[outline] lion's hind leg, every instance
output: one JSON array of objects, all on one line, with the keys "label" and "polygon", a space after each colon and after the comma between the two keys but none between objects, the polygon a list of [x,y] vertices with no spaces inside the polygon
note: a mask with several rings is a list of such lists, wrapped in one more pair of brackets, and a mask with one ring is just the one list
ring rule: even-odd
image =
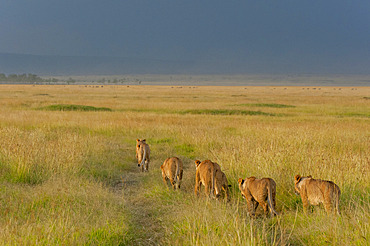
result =
[{"label": "lion's hind leg", "polygon": [[255,211],[256,211],[259,205],[259,201],[258,203],[257,201],[253,199],[253,203],[254,209],[253,207],[255,213]]},{"label": "lion's hind leg", "polygon": [[337,196],[336,194],[332,194],[332,196],[330,196],[324,199],[324,203],[323,201],[324,208],[327,214],[334,213],[335,209],[339,215],[339,204],[337,202]]},{"label": "lion's hind leg", "polygon": [[163,182],[168,189],[168,182],[167,184],[168,177],[167,179],[166,175],[162,175],[163,181]]},{"label": "lion's hind leg", "polygon": [[309,204],[308,199],[306,192],[301,192],[301,197],[303,208],[304,213],[307,214],[309,208]]},{"label": "lion's hind leg", "polygon": [[210,184],[207,183],[209,182],[206,182],[205,187],[205,192],[206,194],[209,198],[212,197]]},{"label": "lion's hind leg", "polygon": [[177,189],[181,189],[180,188],[182,181],[183,171],[182,169],[179,173],[178,177],[177,175],[177,180],[176,187]]},{"label": "lion's hind leg", "polygon": [[139,165],[140,167],[140,171],[143,172],[144,172],[144,163],[143,165]]},{"label": "lion's hind leg", "polygon": [[253,197],[245,197],[247,202],[247,204],[248,212],[251,217],[255,217],[255,212],[259,204]]},{"label": "lion's hind leg", "polygon": [[145,165],[145,169],[143,170],[148,171],[149,171],[149,160],[145,160],[144,165]]},{"label": "lion's hind leg", "polygon": [[196,173],[196,178],[194,192],[197,197],[199,197],[201,182],[200,178],[198,173]]},{"label": "lion's hind leg", "polygon": [[172,175],[169,179],[173,189],[175,190],[176,188],[176,184],[173,178],[172,179]]},{"label": "lion's hind leg", "polygon": [[269,210],[268,203],[265,201],[261,201],[260,203],[264,211],[265,216],[267,216],[269,214]]},{"label": "lion's hind leg", "polygon": [[325,201],[324,204],[324,208],[327,214],[330,214],[332,212],[332,208],[333,204],[329,201]]},{"label": "lion's hind leg", "polygon": [[222,188],[222,190],[224,193],[225,198],[227,202],[230,202],[230,200],[229,187],[226,185],[225,184]]},{"label": "lion's hind leg", "polygon": [[337,204],[336,204],[338,192],[332,189],[329,189],[326,196],[324,196],[323,203],[325,210],[327,213],[328,214],[334,212],[334,208],[335,210],[337,208]]}]

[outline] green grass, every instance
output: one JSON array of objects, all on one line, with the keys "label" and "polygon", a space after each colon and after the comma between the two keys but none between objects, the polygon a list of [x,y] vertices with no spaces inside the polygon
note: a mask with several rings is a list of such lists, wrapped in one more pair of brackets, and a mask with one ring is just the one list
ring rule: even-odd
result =
[{"label": "green grass", "polygon": [[242,115],[261,116],[276,116],[276,114],[271,113],[267,113],[260,111],[253,111],[239,110],[219,109],[192,109],[194,110],[189,110],[179,111],[179,114],[185,114],[204,115]]},{"label": "green grass", "polygon": [[349,112],[345,113],[341,113],[335,114],[339,117],[353,117],[366,118],[370,118],[370,113],[362,113],[352,112]]},{"label": "green grass", "polygon": [[82,105],[66,104],[57,104],[55,105],[51,105],[40,108],[41,110],[56,111],[112,111],[112,109],[104,107],[98,107]]},{"label": "green grass", "polygon": [[194,145],[188,144],[183,144],[179,145],[175,145],[174,150],[177,154],[178,155],[180,155],[186,157],[190,159],[194,159],[195,157],[195,151],[196,147]]},{"label": "green grass", "polygon": [[282,104],[268,103],[259,103],[255,104],[249,103],[251,104],[238,104],[233,106],[245,106],[256,107],[260,107],[277,108],[294,108],[297,106],[291,105]]},{"label": "green grass", "polygon": [[150,113],[163,114],[177,114],[184,115],[188,114],[195,115],[223,115],[227,116],[234,115],[241,115],[262,116],[281,116],[281,114],[268,113],[260,111],[235,110],[229,109],[199,109],[179,110],[157,109],[151,109],[144,108],[140,109],[123,109],[119,111],[130,112]]},{"label": "green grass", "polygon": [[127,160],[126,161],[126,156],[122,154],[122,150],[118,149],[107,149],[104,147],[105,145],[109,146],[111,144],[117,144],[115,138],[111,138],[110,143],[104,143],[102,148],[100,151],[92,152],[88,154],[86,159],[81,167],[78,172],[78,175],[82,177],[91,178],[95,181],[111,187],[117,185],[117,183],[121,182],[121,177],[122,171],[131,168]]},{"label": "green grass", "polygon": [[87,243],[85,244],[90,245],[125,245],[130,242],[126,239],[127,232],[126,232],[120,228],[123,224],[115,224],[107,223],[107,225],[92,230],[92,231],[88,236]]},{"label": "green grass", "polygon": [[118,202],[123,199],[118,198],[103,187],[87,180],[78,179],[71,177],[59,177],[41,185],[33,187],[22,185],[2,185],[0,198],[2,202],[0,209],[2,213],[0,224],[3,233],[12,233],[11,237],[1,237],[2,244],[7,245],[34,245],[38,244],[45,245],[75,245],[84,242],[88,244],[99,245],[106,244],[117,245],[124,241],[124,236],[127,230],[124,225],[123,208],[122,203]]}]

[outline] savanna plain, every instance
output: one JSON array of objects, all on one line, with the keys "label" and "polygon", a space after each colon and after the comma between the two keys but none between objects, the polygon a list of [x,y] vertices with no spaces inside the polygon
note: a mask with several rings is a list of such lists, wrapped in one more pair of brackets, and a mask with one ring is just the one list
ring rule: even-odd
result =
[{"label": "savanna plain", "polygon": [[[370,87],[283,87],[203,86],[49,85],[0,85],[0,244],[5,245],[370,245]],[[307,215],[303,213],[301,198],[294,193],[294,177],[297,173],[335,182],[342,191],[340,202],[341,216],[327,215],[322,206],[311,207]],[[260,206],[254,219],[247,215],[247,207],[238,188],[237,179],[251,176],[273,178],[277,185],[276,205],[279,216],[265,217]],[[231,186],[231,202],[209,199],[202,192],[199,198],[194,197],[195,159],[209,159],[220,164]],[[184,162],[184,176],[181,189],[174,191],[163,185],[160,168],[166,157],[178,156]],[[145,138],[151,149],[149,172],[140,173],[135,156],[136,138]]]}]

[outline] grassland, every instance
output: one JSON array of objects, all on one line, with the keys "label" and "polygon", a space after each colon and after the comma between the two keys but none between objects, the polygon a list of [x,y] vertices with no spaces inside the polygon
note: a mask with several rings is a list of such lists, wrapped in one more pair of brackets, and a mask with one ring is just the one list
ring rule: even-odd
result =
[{"label": "grassland", "polygon": [[[4,245],[273,245],[367,245],[370,240],[370,87],[202,87],[144,86],[40,86],[0,85],[0,214],[0,242]],[[293,177],[297,173],[334,181],[342,190],[341,217],[326,215],[322,207],[313,207],[308,215],[303,215],[301,199],[293,193]],[[277,210],[283,215],[276,217],[251,219],[247,216],[246,205],[237,189],[237,178],[246,176],[271,177],[277,182]],[[210,159],[219,163],[226,174],[231,185],[231,203],[194,198],[194,159]],[[168,156],[178,156],[184,161],[184,178],[181,191],[169,191],[162,183],[159,167]],[[135,162],[135,138],[146,138],[151,148],[151,161],[149,173],[140,173]]]}]

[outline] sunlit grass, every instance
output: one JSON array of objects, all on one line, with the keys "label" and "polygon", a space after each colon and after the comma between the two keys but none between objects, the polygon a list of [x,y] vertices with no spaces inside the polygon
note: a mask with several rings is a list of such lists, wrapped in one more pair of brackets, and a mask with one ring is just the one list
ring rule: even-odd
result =
[{"label": "sunlit grass", "polygon": [[[233,87],[212,87],[184,88],[132,86],[93,88],[73,86],[0,86],[0,168],[1,196],[0,211],[3,215],[0,220],[0,241],[9,245],[59,244],[126,245],[346,245],[365,245],[370,237],[370,211],[369,120],[368,87],[360,90],[324,88],[314,91],[291,87],[287,88],[253,87],[243,90]],[[342,190],[340,217],[326,215],[322,207],[316,207],[307,215],[303,215],[301,199],[293,193],[293,177],[297,173],[334,181]],[[274,218],[259,216],[254,221],[247,216],[246,205],[237,188],[237,178],[246,176],[271,177],[277,182],[277,209],[282,215]],[[198,200],[194,196],[194,159],[210,159],[220,164],[231,185],[231,203],[207,200],[203,194]],[[166,188],[162,181],[159,167],[168,156],[178,156],[184,161],[184,177],[181,190],[175,192]],[[137,169],[134,148],[136,138],[146,138],[151,148],[150,173],[140,174]],[[93,105],[97,108],[109,108],[113,111],[60,111],[36,110],[51,105]],[[263,112],[234,109],[236,105],[243,107],[263,108]]]}]

